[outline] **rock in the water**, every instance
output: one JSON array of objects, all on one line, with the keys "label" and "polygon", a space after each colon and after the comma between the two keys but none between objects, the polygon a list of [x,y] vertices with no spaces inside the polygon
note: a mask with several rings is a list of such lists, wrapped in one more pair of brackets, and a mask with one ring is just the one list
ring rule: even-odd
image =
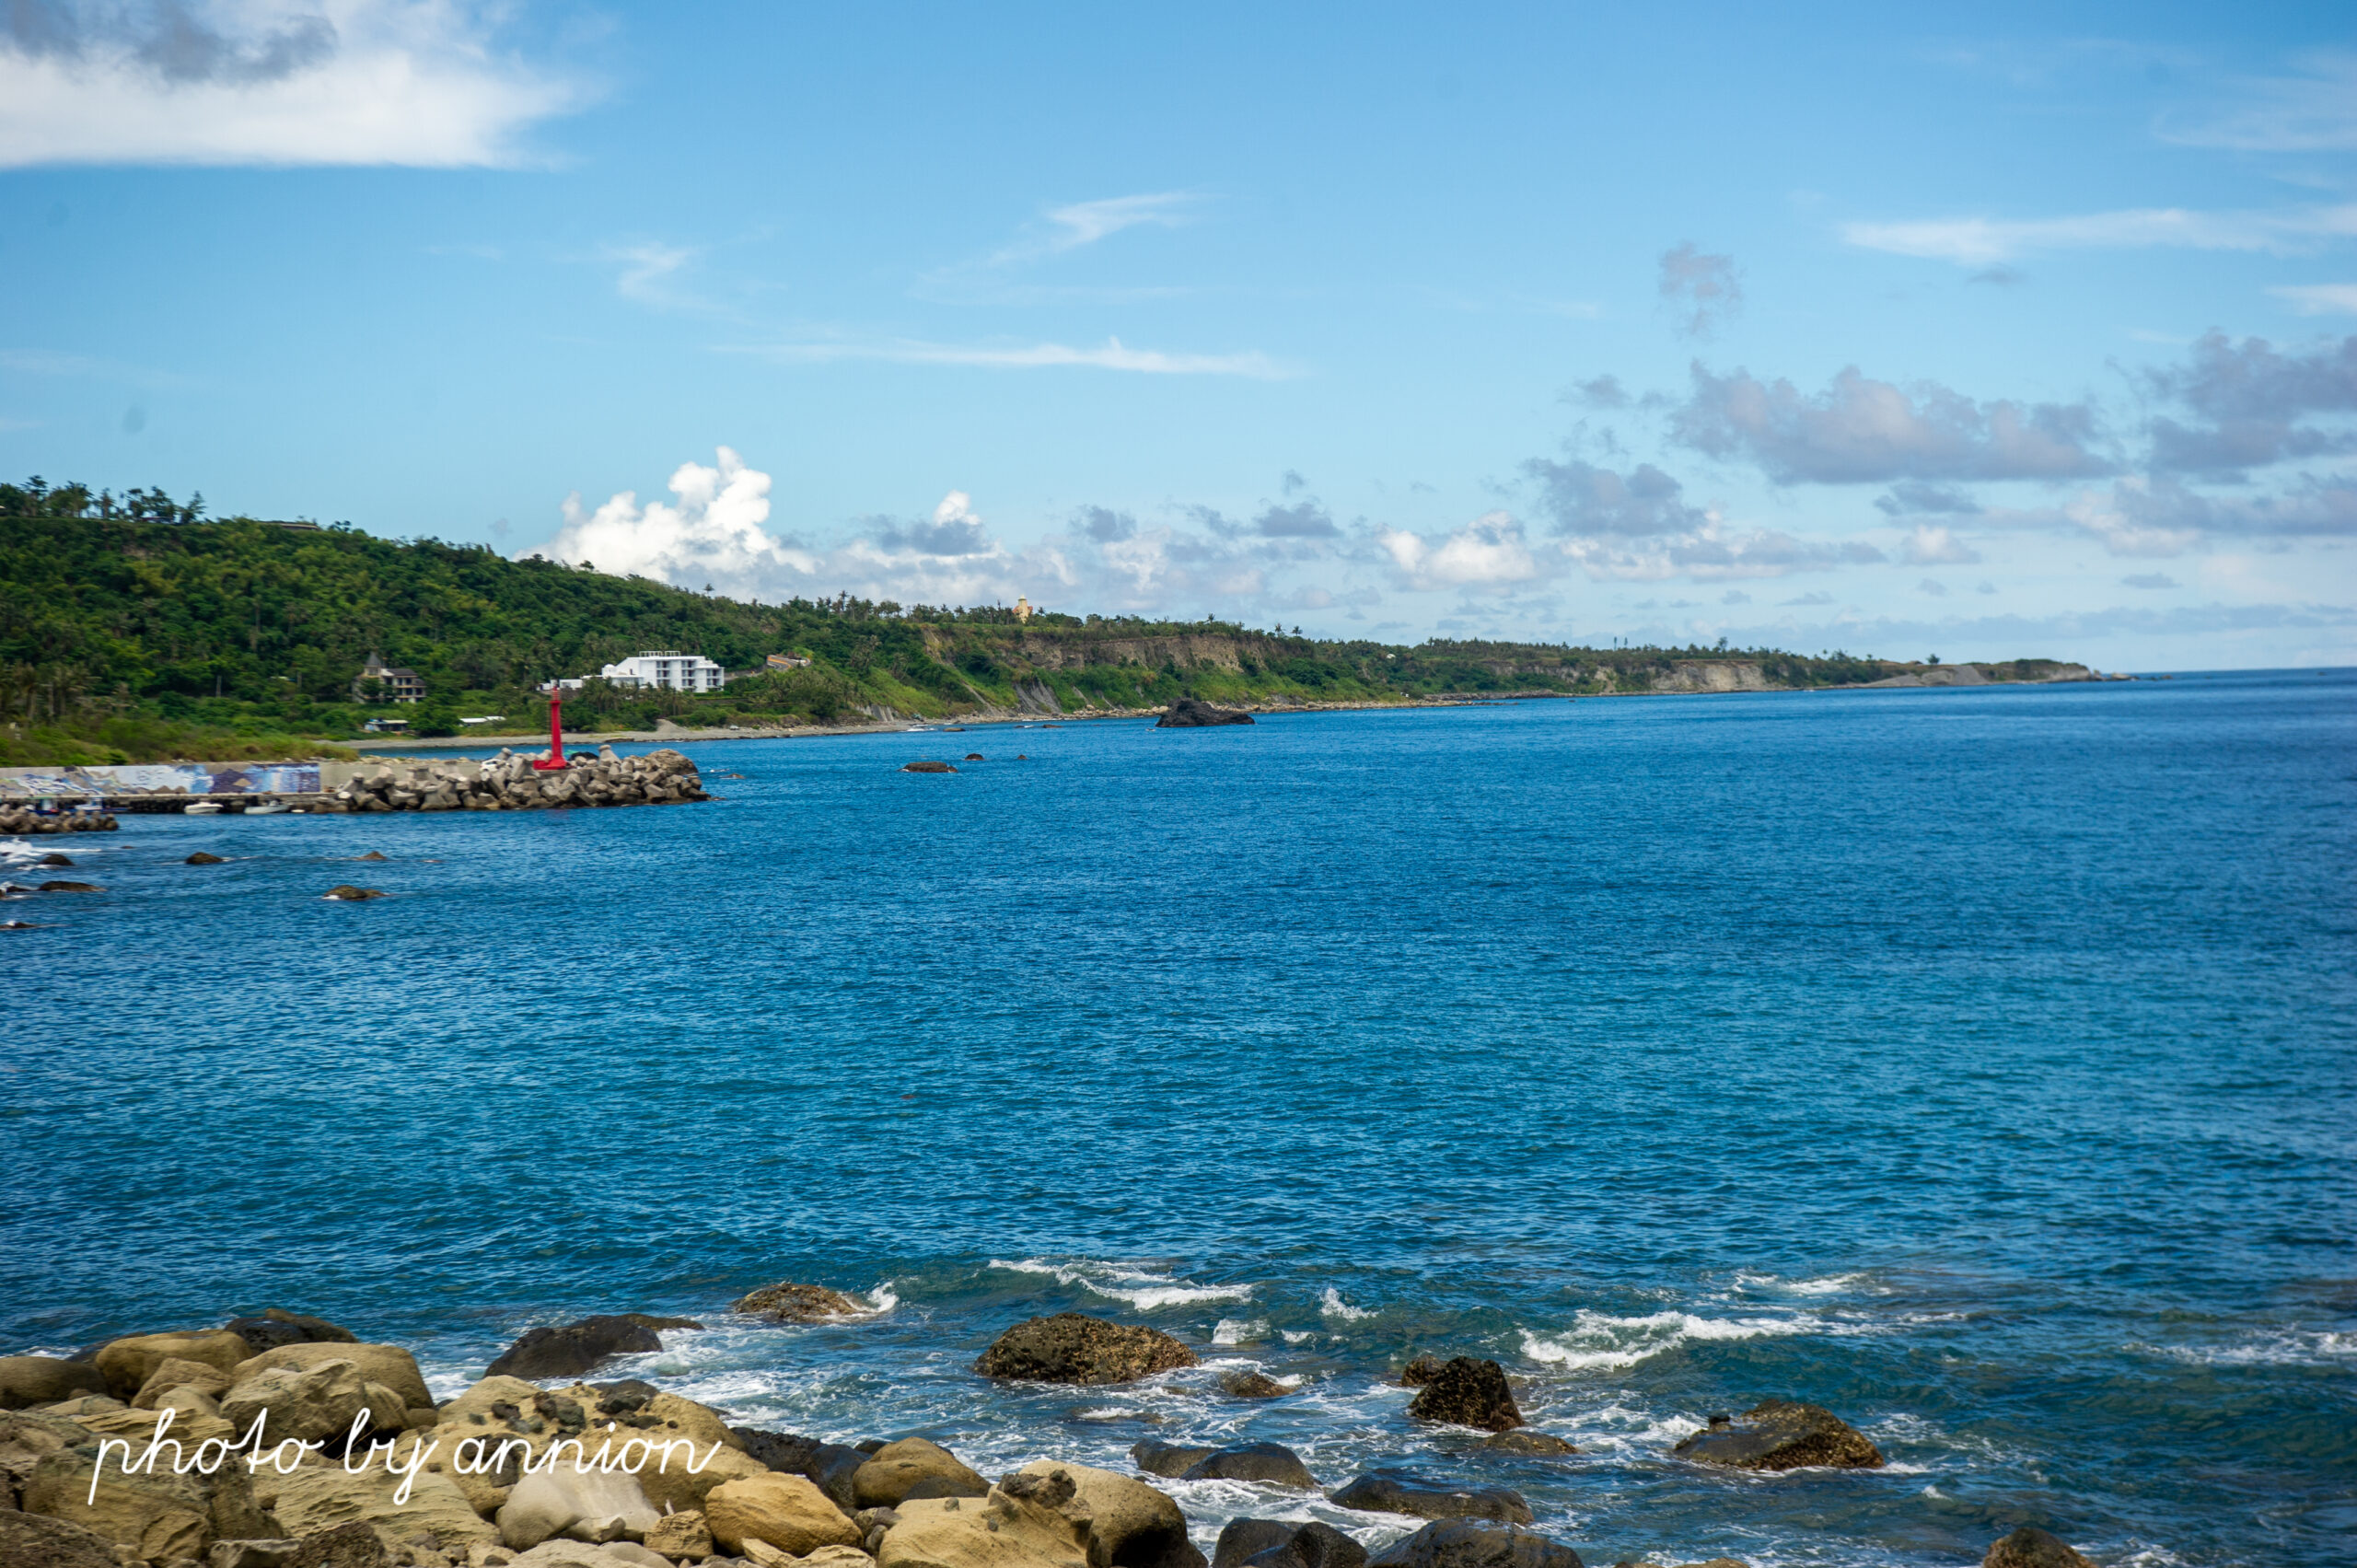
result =
[{"label": "rock in the water", "polygon": [[702,1510],[709,1530],[721,1551],[740,1555],[747,1540],[759,1540],[795,1556],[804,1556],[826,1545],[858,1546],[862,1538],[857,1527],[806,1478],[772,1471],[732,1481],[714,1489],[704,1499]]},{"label": "rock in the water", "polygon": [[858,1508],[893,1507],[911,1497],[981,1497],[987,1494],[990,1483],[941,1446],[918,1437],[884,1445],[853,1475],[853,1495]]},{"label": "rock in the water", "polygon": [[496,1516],[502,1544],[513,1550],[527,1550],[556,1536],[596,1544],[632,1536],[643,1537],[661,1517],[650,1504],[636,1478],[627,1473],[577,1472],[571,1465],[561,1465],[552,1470],[536,1471],[521,1478]]},{"label": "rock in the water", "polygon": [[1582,1560],[1572,1548],[1518,1528],[1449,1519],[1426,1526],[1372,1558],[1369,1568],[1583,1568]]},{"label": "rock in the water", "polygon": [[1223,1392],[1238,1399],[1260,1400],[1279,1398],[1295,1391],[1255,1370],[1228,1374],[1220,1380]]},{"label": "rock in the water", "polygon": [[958,769],[946,762],[928,760],[908,762],[900,771],[915,773],[955,773]]},{"label": "rock in the water", "polygon": [[251,1353],[241,1338],[226,1330],[193,1330],[120,1337],[101,1346],[91,1359],[106,1381],[108,1392],[116,1398],[129,1400],[165,1361],[177,1358],[198,1362],[232,1374]]},{"label": "rock in the water", "polygon": [[1523,1525],[1533,1523],[1532,1512],[1519,1493],[1506,1488],[1461,1488],[1401,1471],[1375,1470],[1357,1478],[1328,1497],[1336,1505],[1360,1511],[1393,1513],[1429,1519],[1478,1518]]},{"label": "rock in the water", "polygon": [[1319,1521],[1295,1527],[1288,1539],[1281,1544],[1266,1548],[1246,1560],[1249,1568],[1364,1568],[1369,1557],[1364,1546],[1335,1528]]},{"label": "rock in the water", "polygon": [[1130,1455],[1136,1467],[1146,1473],[1171,1479],[1181,1476],[1195,1464],[1219,1451],[1212,1446],[1177,1446],[1149,1438],[1141,1440],[1131,1447]]},{"label": "rock in the water", "polygon": [[42,855],[33,863],[36,866],[46,867],[71,867],[75,864],[71,857],[58,852],[52,852]]},{"label": "rock in the water", "polygon": [[193,865],[207,865],[226,863],[226,858],[202,851],[193,853],[185,858],[183,864]]},{"label": "rock in the water", "polygon": [[118,1562],[109,1541],[92,1531],[65,1520],[22,1513],[11,1508],[0,1508],[0,1562],[11,1568],[118,1568]]},{"label": "rock in the water", "polygon": [[57,1403],[85,1393],[106,1393],[106,1381],[96,1366],[87,1364],[39,1355],[0,1356],[0,1410],[17,1410]]},{"label": "rock in the water", "polygon": [[1983,1568],[2096,1568],[2090,1560],[2054,1535],[2034,1527],[2023,1527],[1991,1545],[1983,1561]]},{"label": "rock in the water", "polygon": [[1437,1368],[1408,1411],[1415,1419],[1503,1431],[1524,1424],[1503,1367],[1495,1360],[1456,1357]]},{"label": "rock in the water", "polygon": [[999,1378],[1089,1385],[1126,1382],[1161,1372],[1198,1365],[1198,1358],[1175,1338],[1147,1326],[1117,1323],[1071,1312],[1025,1320],[1004,1332],[975,1364],[978,1373]]},{"label": "rock in the water", "polygon": [[1241,724],[1249,725],[1256,722],[1248,713],[1221,709],[1196,699],[1180,698],[1158,719],[1155,727],[1189,727]]},{"label": "rock in the water", "polygon": [[590,1370],[612,1355],[659,1352],[663,1347],[658,1335],[627,1315],[600,1315],[559,1327],[541,1325],[530,1329],[488,1366],[485,1376],[515,1376],[531,1379],[575,1376]]},{"label": "rock in the water", "polygon": [[354,858],[356,862],[377,863],[387,862],[389,858],[378,851],[373,850]]},{"label": "rock in the water", "polygon": [[1442,1364],[1435,1358],[1427,1354],[1415,1357],[1401,1368],[1399,1379],[1400,1386],[1421,1388],[1430,1384],[1440,1372]]},{"label": "rock in the water", "polygon": [[967,753],[964,760],[968,761],[979,761],[986,760],[981,753]]},{"label": "rock in the water", "polygon": [[334,886],[323,895],[324,899],[339,901],[361,901],[386,897],[386,893],[381,889],[364,888],[346,884]]},{"label": "rock in the water", "polygon": [[753,1291],[732,1305],[732,1312],[763,1316],[782,1321],[810,1321],[860,1315],[868,1310],[849,1295],[823,1286],[788,1282]]},{"label": "rock in the water", "polygon": [[72,880],[52,879],[40,884],[37,890],[42,892],[99,892],[105,890],[102,886]]},{"label": "rock in the water", "polygon": [[1267,1483],[1305,1490],[1314,1490],[1318,1483],[1294,1449],[1273,1443],[1264,1442],[1218,1449],[1200,1458],[1178,1477],[1189,1481],[1225,1480]]},{"label": "rock in the water", "polygon": [[1484,1440],[1480,1446],[1485,1449],[1526,1456],[1555,1457],[1579,1453],[1575,1446],[1559,1436],[1525,1430],[1509,1430]]},{"label": "rock in the water", "polygon": [[1224,1527],[1217,1540],[1211,1568],[1237,1568],[1260,1553],[1287,1546],[1300,1527],[1292,1523],[1239,1516]]},{"label": "rock in the water", "polygon": [[1747,1469],[1778,1470],[1806,1467],[1880,1468],[1886,1459],[1869,1440],[1821,1406],[1771,1399],[1745,1413],[1742,1423],[1713,1422],[1711,1427],[1677,1444],[1672,1452],[1695,1462]]},{"label": "rock in the water", "polygon": [[1183,1515],[1170,1496],[1135,1479],[1087,1466],[1044,1460],[1032,1462],[1000,1484],[1032,1482],[1053,1486],[1062,1476],[1075,1488],[1078,1503],[1088,1510],[1092,1523],[1089,1559],[1094,1568],[1208,1568],[1202,1554],[1190,1541]]}]

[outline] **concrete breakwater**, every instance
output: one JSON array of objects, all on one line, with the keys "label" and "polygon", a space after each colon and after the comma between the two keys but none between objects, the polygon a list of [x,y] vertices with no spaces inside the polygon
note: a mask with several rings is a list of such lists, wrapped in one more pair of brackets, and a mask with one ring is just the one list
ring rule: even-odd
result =
[{"label": "concrete breakwater", "polygon": [[87,811],[45,815],[20,807],[0,807],[0,835],[33,835],[117,830],[119,825],[113,815]]},{"label": "concrete breakwater", "polygon": [[662,804],[705,800],[699,772],[690,759],[671,749],[624,758],[603,746],[596,757],[575,754],[563,770],[536,771],[532,758],[505,749],[495,758],[481,762],[460,761],[397,766],[389,762],[352,776],[316,807],[330,812],[538,809]]}]

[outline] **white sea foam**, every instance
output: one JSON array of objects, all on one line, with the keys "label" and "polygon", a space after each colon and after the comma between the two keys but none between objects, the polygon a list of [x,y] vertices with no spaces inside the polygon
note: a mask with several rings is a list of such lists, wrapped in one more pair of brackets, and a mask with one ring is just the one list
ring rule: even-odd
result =
[{"label": "white sea foam", "polygon": [[1825,1325],[1801,1318],[1713,1318],[1674,1310],[1639,1317],[1619,1317],[1582,1309],[1572,1328],[1550,1336],[1523,1330],[1523,1353],[1531,1360],[1577,1370],[1625,1367],[1690,1342],[1736,1340],[1829,1331]]},{"label": "white sea foam", "polygon": [[1232,1346],[1265,1338],[1271,1324],[1265,1319],[1247,1320],[1223,1318],[1217,1324],[1212,1336],[1212,1344]]},{"label": "white sea foam", "polygon": [[2338,1365],[2357,1356],[2357,1332],[2288,1329],[2267,1332],[2234,1344],[2167,1345],[2131,1341],[2124,1349],[2202,1365]]},{"label": "white sea foam", "polygon": [[1751,1271],[1739,1271],[1735,1277],[1736,1286],[1747,1292],[1760,1292],[1792,1295],[1827,1295],[1854,1291],[1864,1287],[1869,1276],[1863,1271],[1797,1280],[1786,1280],[1775,1275]]},{"label": "white sea foam", "polygon": [[1323,1292],[1320,1309],[1323,1316],[1338,1321],[1358,1321],[1373,1317],[1373,1311],[1353,1307],[1343,1300],[1337,1288],[1329,1285]]},{"label": "white sea foam", "polygon": [[880,1283],[865,1295],[875,1316],[881,1316],[889,1313],[900,1304],[900,1299],[894,1289],[892,1281],[887,1280]]},{"label": "white sea foam", "polygon": [[1310,1331],[1282,1330],[1280,1336],[1287,1345],[1299,1345],[1309,1342],[1316,1338],[1315,1332]]},{"label": "white sea foam", "polygon": [[989,1267],[1011,1272],[1051,1277],[1062,1283],[1111,1299],[1122,1300],[1142,1310],[1202,1302],[1248,1300],[1253,1292],[1251,1285],[1205,1286],[1193,1284],[1164,1272],[1118,1263],[1086,1260],[1062,1264],[1037,1258],[1016,1260],[991,1259]]}]

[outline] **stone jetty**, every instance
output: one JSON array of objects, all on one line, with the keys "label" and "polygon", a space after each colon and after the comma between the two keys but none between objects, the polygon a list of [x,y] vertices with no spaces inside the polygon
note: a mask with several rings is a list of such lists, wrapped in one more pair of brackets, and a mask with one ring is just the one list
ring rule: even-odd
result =
[{"label": "stone jetty", "polygon": [[468,761],[397,765],[389,762],[353,778],[328,796],[319,810],[358,812],[538,809],[663,804],[707,800],[696,765],[678,750],[668,749],[624,758],[603,746],[595,757],[576,753],[564,770],[535,771],[532,757],[505,749],[482,764]]},{"label": "stone jetty", "polygon": [[0,807],[0,835],[24,835],[118,830],[119,825],[114,816],[104,813],[83,811],[44,815],[21,807]]}]

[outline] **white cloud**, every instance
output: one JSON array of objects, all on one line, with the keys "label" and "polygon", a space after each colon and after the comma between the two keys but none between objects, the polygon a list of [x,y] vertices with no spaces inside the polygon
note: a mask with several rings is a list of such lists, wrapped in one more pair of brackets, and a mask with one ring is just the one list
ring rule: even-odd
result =
[{"label": "white cloud", "polygon": [[615,286],[619,295],[640,303],[668,307],[681,301],[667,282],[700,254],[696,250],[646,241],[636,245],[608,247],[606,258],[621,265]]},{"label": "white cloud", "polygon": [[531,124],[584,102],[584,89],[493,51],[490,9],[458,0],[323,0],[313,8],[237,0],[117,10],[70,3],[54,6],[15,5],[0,12],[0,168],[75,163],[478,166],[520,163],[519,134]]},{"label": "white cloud", "polygon": [[1539,575],[1539,566],[1527,544],[1520,524],[1508,513],[1494,510],[1438,539],[1404,530],[1386,529],[1377,534],[1379,543],[1409,585],[1416,588],[1500,588],[1532,580]]},{"label": "white cloud", "polygon": [[1062,251],[1091,244],[1132,226],[1146,225],[1171,227],[1189,222],[1198,198],[1181,192],[1135,195],[1074,203],[1050,210],[1047,216],[1057,231],[1043,241],[1045,250]]},{"label": "white cloud", "polygon": [[1087,367],[1155,375],[1222,375],[1263,379],[1285,379],[1300,372],[1256,351],[1230,354],[1197,354],[1132,348],[1110,337],[1102,347],[1077,347],[1053,343],[1010,346],[961,345],[909,339],[870,340],[824,340],[731,349],[786,361],[806,362],[864,360],[997,368]]},{"label": "white cloud", "polygon": [[2198,212],[2181,208],[2138,209],[2029,220],[1964,217],[1894,222],[1851,222],[1841,226],[1842,237],[1852,246],[1982,268],[2038,250],[2168,247],[2204,250],[2289,253],[2314,249],[2318,241],[2357,236],[2357,203],[2264,212]]},{"label": "white cloud", "polygon": [[634,492],[621,492],[592,511],[585,510],[577,492],[563,504],[563,525],[548,543],[521,553],[571,563],[586,563],[610,575],[644,575],[679,586],[699,587],[709,580],[733,592],[755,590],[781,571],[808,573],[818,562],[768,533],[770,475],[747,467],[735,450],[721,447],[716,467],[682,463],[668,483],[679,503],[650,502],[642,507]]},{"label": "white cloud", "polygon": [[2291,304],[2302,315],[2344,314],[2357,315],[2357,284],[2289,285],[2270,288],[2269,292]]},{"label": "white cloud", "polygon": [[1922,565],[1978,563],[1982,558],[1978,552],[1957,539],[1945,528],[1918,525],[1902,546],[1901,558],[1910,564]]},{"label": "white cloud", "polygon": [[2308,152],[2357,150],[2357,55],[2338,52],[2322,52],[2307,56],[2296,75],[2247,80],[2240,84],[2242,101],[2235,107],[2202,117],[2181,115],[2165,119],[2157,128],[2162,139],[2185,145],[2266,152]]}]

